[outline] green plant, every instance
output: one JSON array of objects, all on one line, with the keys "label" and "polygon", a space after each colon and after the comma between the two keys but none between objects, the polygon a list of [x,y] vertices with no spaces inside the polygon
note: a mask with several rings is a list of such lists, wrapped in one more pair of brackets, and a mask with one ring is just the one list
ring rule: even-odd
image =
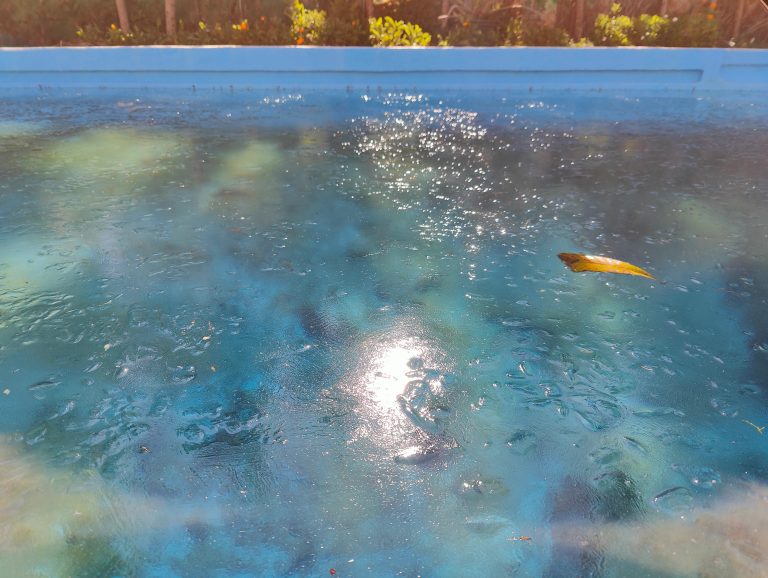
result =
[{"label": "green plant", "polygon": [[384,18],[371,18],[369,21],[370,38],[373,46],[387,47],[396,46],[426,46],[430,44],[431,40],[431,35],[423,31],[419,25],[395,20],[388,16]]},{"label": "green plant", "polygon": [[706,47],[717,46],[718,42],[718,22],[716,18],[710,18],[711,14],[694,13],[674,18],[672,18],[666,30],[661,43],[666,46],[677,46]]},{"label": "green plant", "polygon": [[[497,22],[503,15],[518,6],[509,0],[451,0],[446,13],[440,16],[441,19],[455,20],[461,23],[470,22]],[[502,20],[509,17],[507,14]]]},{"label": "green plant", "polygon": [[609,46],[626,46],[631,44],[630,36],[633,29],[633,23],[631,17],[621,14],[621,5],[615,2],[611,7],[609,14],[602,13],[597,16],[595,22],[593,40],[595,44]]},{"label": "green plant", "polygon": [[488,29],[466,21],[458,25],[452,26],[446,36],[441,39],[445,46],[494,46],[500,44],[503,37],[499,35],[495,29]]},{"label": "green plant", "polygon": [[440,34],[445,35],[446,31],[441,25],[440,17],[443,13],[441,1],[433,0],[372,0],[375,7],[375,16],[382,17],[390,16],[395,20],[418,23],[424,31],[429,33],[433,36]]},{"label": "green plant", "polygon": [[277,18],[260,14],[252,25],[248,19],[244,19],[239,22],[229,25],[223,25],[219,23],[210,25],[203,21],[199,21],[194,29],[190,31],[180,27],[178,38],[179,44],[208,45],[223,45],[227,44],[240,45],[263,45],[286,44],[291,41],[284,19]]},{"label": "green plant", "polygon": [[588,38],[583,37],[577,41],[571,40],[568,44],[568,46],[573,47],[593,47],[594,43]]},{"label": "green plant", "polygon": [[[252,26],[246,18],[234,24],[209,24],[200,20],[193,28],[185,26],[183,21],[180,21],[177,35],[177,43],[191,45],[269,45],[286,44],[291,42],[285,20],[261,15]],[[77,28],[76,35],[81,44],[90,45],[114,45],[119,46],[161,44],[167,43],[168,39],[164,31],[158,27],[153,27],[146,30],[134,26],[131,33],[125,33],[113,23],[104,30],[92,24]]]},{"label": "green plant", "polygon": [[304,5],[299,0],[295,0],[289,11],[291,22],[291,35],[296,44],[316,45],[321,43],[325,32],[327,13],[323,10],[318,10],[306,9]]},{"label": "green plant", "polygon": [[510,20],[506,33],[504,44],[508,46],[567,46],[571,41],[570,37],[567,32],[559,28],[545,25],[534,19],[526,20],[520,17]]},{"label": "green plant", "polygon": [[128,46],[134,45],[157,44],[163,44],[166,40],[165,35],[150,35],[135,29],[130,33],[125,33],[113,23],[104,31],[100,30],[94,25],[88,25],[85,27],[78,27],[75,34],[81,43],[89,45]]},{"label": "green plant", "polygon": [[632,43],[636,45],[647,46],[655,46],[659,45],[664,41],[670,22],[667,17],[656,15],[642,14],[634,19],[631,37]]},{"label": "green plant", "polygon": [[350,6],[348,0],[332,0],[328,10],[323,40],[323,44],[335,46],[352,46],[369,45],[369,32],[366,22],[362,8],[362,4],[358,3],[356,8]]},{"label": "green plant", "polygon": [[510,20],[507,27],[505,35],[505,40],[504,44],[507,46],[525,46],[523,24],[523,19],[519,17]]}]

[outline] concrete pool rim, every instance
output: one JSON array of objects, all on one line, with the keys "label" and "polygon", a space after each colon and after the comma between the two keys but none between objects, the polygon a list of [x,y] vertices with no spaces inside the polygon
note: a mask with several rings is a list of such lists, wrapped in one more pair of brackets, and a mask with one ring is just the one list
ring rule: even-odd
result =
[{"label": "concrete pool rim", "polygon": [[0,89],[73,87],[78,88],[222,88],[245,89],[259,88],[310,89],[442,89],[610,91],[615,90],[642,92],[768,92],[768,50],[707,48],[561,48],[537,47],[459,48],[273,47],[237,46],[142,46],[138,47],[76,47],[0,48]]}]

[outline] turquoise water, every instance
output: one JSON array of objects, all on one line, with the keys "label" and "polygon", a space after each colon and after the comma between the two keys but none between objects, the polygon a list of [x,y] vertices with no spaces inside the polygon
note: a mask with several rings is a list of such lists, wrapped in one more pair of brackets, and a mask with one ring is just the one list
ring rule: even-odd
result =
[{"label": "turquoise water", "polygon": [[[369,576],[766,576],[768,462],[766,392],[768,373],[768,178],[764,149],[768,108],[759,98],[737,100],[483,94],[93,91],[87,92],[0,93],[0,576],[310,576]],[[610,255],[646,268],[659,280],[569,272],[556,257],[561,250]]]}]

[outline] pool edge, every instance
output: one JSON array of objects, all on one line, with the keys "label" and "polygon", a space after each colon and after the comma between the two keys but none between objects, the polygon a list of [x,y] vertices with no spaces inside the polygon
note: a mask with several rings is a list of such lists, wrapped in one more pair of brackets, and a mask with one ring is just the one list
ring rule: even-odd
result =
[{"label": "pool edge", "polygon": [[170,88],[175,87],[329,89],[464,89],[604,91],[638,89],[643,92],[768,92],[768,50],[671,48],[554,48],[542,47],[478,48],[402,48],[396,49],[349,47],[143,46],[128,47],[0,48],[0,88],[74,87],[95,88],[146,87]]}]

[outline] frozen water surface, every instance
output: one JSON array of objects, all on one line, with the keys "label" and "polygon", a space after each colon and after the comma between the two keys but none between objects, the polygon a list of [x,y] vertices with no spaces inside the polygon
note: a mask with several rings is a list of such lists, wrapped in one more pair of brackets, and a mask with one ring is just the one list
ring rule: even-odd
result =
[{"label": "frozen water surface", "polygon": [[[480,94],[94,91],[44,92],[0,94],[0,567],[16,576],[324,576],[476,576],[765,576],[768,468],[766,393],[768,370],[768,174],[764,153],[768,108],[762,100]],[[555,256],[563,250],[611,255],[645,267],[660,280],[569,272]]]}]

